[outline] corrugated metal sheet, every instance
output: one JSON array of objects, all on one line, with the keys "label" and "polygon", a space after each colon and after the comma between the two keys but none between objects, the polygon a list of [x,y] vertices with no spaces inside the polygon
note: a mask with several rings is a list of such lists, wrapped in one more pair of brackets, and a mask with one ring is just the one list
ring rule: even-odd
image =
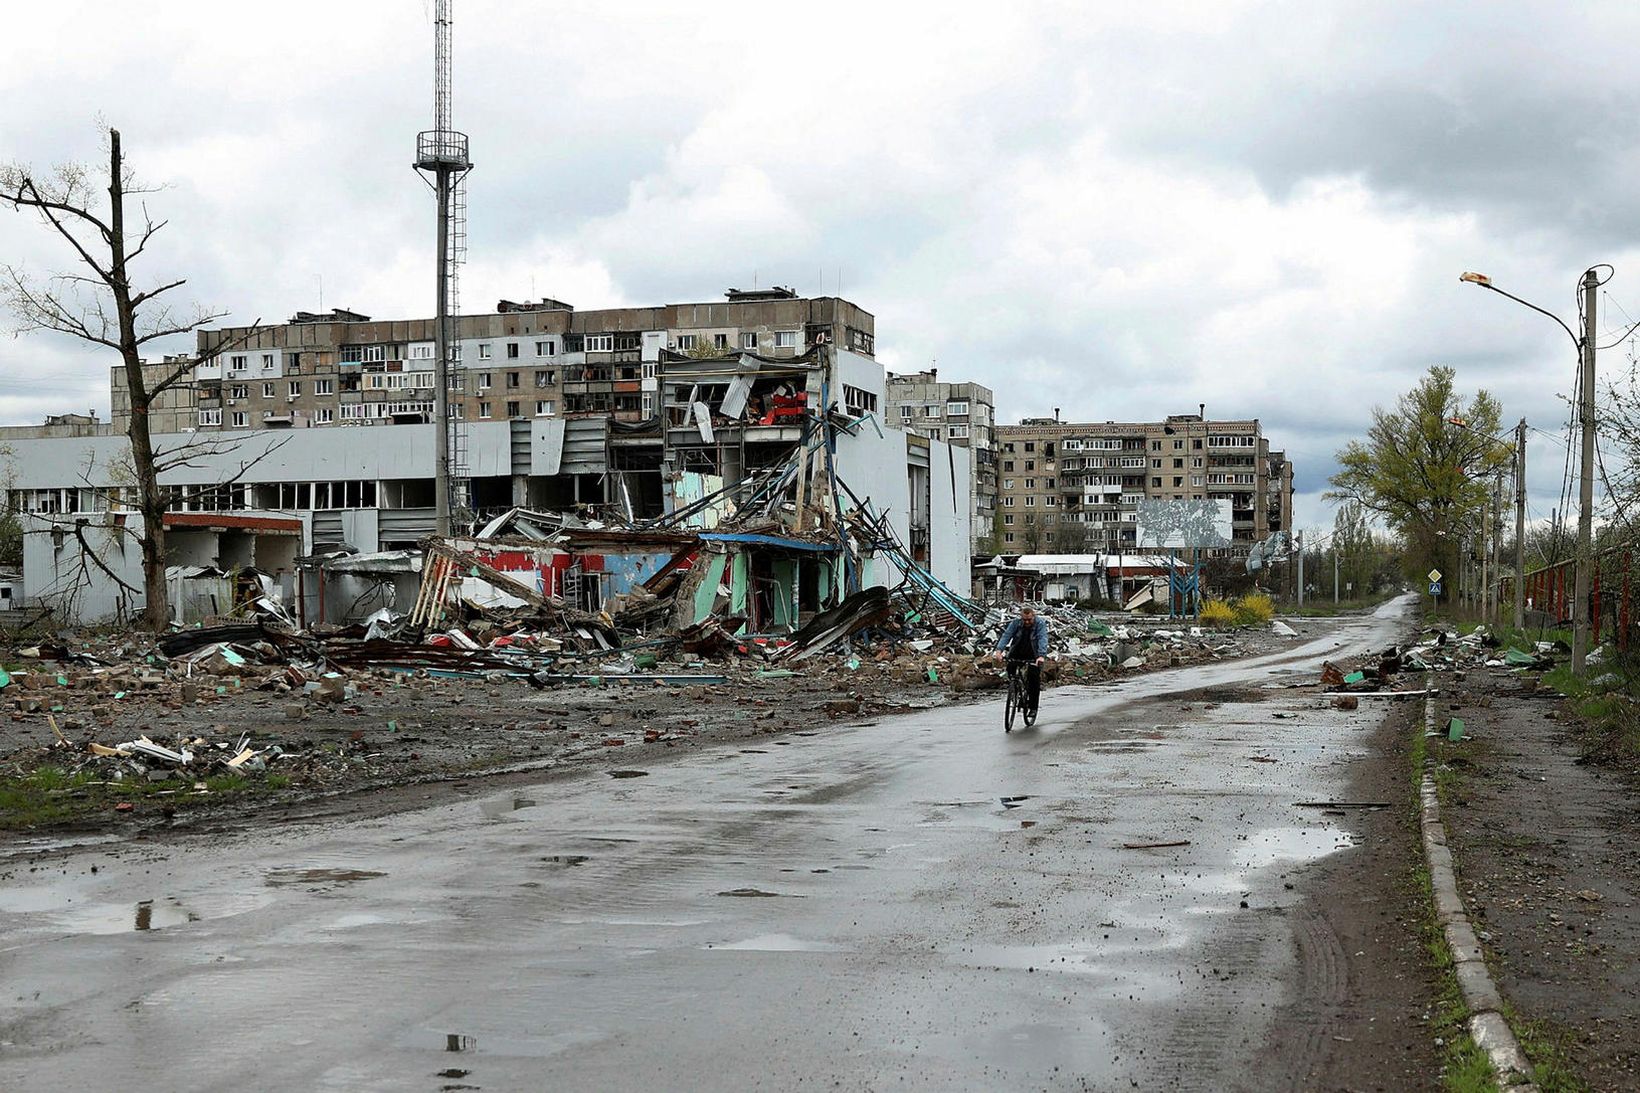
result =
[{"label": "corrugated metal sheet", "polygon": [[[565,432],[560,472],[567,474],[584,474],[603,473],[607,470],[608,430],[608,418],[580,418],[565,421]],[[547,472],[535,471],[539,474]]]}]

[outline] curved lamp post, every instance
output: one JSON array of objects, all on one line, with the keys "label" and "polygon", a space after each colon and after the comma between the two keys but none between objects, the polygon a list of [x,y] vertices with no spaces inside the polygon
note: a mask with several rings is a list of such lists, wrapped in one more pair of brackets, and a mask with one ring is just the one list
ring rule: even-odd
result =
[{"label": "curved lamp post", "polygon": [[[1581,337],[1553,313],[1499,288],[1485,274],[1466,272],[1459,277],[1461,282],[1474,284],[1503,296],[1552,319],[1567,333],[1579,355],[1581,395],[1578,414],[1581,422],[1580,505],[1574,583],[1572,668],[1575,675],[1584,675],[1590,639],[1590,599],[1592,564],[1593,469],[1595,457],[1595,412],[1594,397],[1596,338],[1596,290],[1602,282],[1592,266],[1582,274],[1580,286],[1583,297],[1583,333]],[[1521,595],[1517,580],[1517,598]]]}]

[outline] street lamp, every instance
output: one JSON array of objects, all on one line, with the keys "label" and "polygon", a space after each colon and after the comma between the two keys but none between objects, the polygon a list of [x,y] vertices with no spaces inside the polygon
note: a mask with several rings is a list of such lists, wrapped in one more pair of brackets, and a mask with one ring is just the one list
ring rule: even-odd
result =
[{"label": "street lamp", "polygon": [[[1522,417],[1517,425],[1513,444],[1493,435],[1482,432],[1470,426],[1461,418],[1447,418],[1447,423],[1476,435],[1498,446],[1511,449],[1514,455],[1515,500],[1516,510],[1516,544],[1515,577],[1513,593],[1513,626],[1518,631],[1524,629],[1525,525],[1526,420]],[[1482,276],[1477,274],[1465,274],[1466,278]]]},{"label": "street lamp", "polygon": [[1580,357],[1580,382],[1579,417],[1581,421],[1580,505],[1574,585],[1572,671],[1577,675],[1584,674],[1590,638],[1590,599],[1592,560],[1593,467],[1595,456],[1595,406],[1594,401],[1596,334],[1596,292],[1602,281],[1596,270],[1605,266],[1588,268],[1581,277],[1583,332],[1581,338],[1555,314],[1496,287],[1487,275],[1471,272],[1462,273],[1459,281],[1474,284],[1503,296],[1552,319],[1567,333]]}]

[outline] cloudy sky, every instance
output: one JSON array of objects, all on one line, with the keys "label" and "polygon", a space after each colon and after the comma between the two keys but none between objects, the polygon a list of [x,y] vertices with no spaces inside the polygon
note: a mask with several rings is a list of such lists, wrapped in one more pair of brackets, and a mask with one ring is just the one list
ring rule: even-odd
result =
[{"label": "cloudy sky", "polygon": [[[1445,363],[1551,434],[1563,429],[1575,361],[1564,334],[1546,319],[1456,280],[1469,268],[1575,322],[1575,279],[1593,261],[1615,265],[1600,321],[1616,335],[1640,314],[1640,93],[1632,73],[1640,7],[1631,3],[1536,4],[1256,3],[767,4],[532,3],[456,0],[455,121],[473,140],[466,309],[490,308],[498,297],[556,296],[585,308],[717,298],[729,286],[788,284],[806,294],[838,291],[876,314],[878,356],[893,370],[927,367],[994,387],[1001,421],[1051,412],[1088,420],[1152,418],[1206,404],[1211,417],[1257,416],[1298,465],[1300,525],[1331,523],[1320,497],[1337,449],[1431,364]],[[430,124],[431,0],[237,5],[60,1],[11,12],[0,48],[0,159],[42,163],[99,156],[98,120],[121,128],[129,158],[145,179],[169,184],[151,203],[170,223],[146,276],[186,275],[195,300],[230,311],[233,322],[276,321],[324,302],[387,318],[431,312],[432,198],[410,168],[416,131]],[[107,360],[53,335],[0,336],[0,424],[107,405]],[[61,247],[28,217],[1,213],[0,258],[41,272],[64,267]],[[1544,517],[1561,495],[1562,448],[1536,434],[1531,507]],[[1607,377],[1628,369],[1624,348],[1602,357]]]}]

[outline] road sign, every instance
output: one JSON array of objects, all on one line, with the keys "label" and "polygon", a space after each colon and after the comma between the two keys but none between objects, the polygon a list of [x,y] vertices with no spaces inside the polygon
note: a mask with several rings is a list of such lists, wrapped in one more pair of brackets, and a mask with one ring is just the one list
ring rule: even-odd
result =
[{"label": "road sign", "polygon": [[1430,582],[1429,589],[1429,594],[1433,597],[1441,596],[1442,586],[1440,581],[1435,580]]},{"label": "road sign", "polygon": [[1437,569],[1433,569],[1428,573],[1428,578],[1431,583],[1438,583],[1441,581],[1443,574]]}]

